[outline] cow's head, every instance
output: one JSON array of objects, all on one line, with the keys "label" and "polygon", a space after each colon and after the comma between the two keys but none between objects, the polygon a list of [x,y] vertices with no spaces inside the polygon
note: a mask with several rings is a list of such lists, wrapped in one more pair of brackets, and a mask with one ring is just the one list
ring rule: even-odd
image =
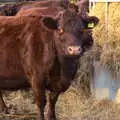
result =
[{"label": "cow's head", "polygon": [[71,3],[67,0],[63,0],[62,2],[65,7],[63,8],[67,9],[63,12],[60,12],[57,17],[59,20],[60,27],[65,31],[74,33],[81,41],[82,39],[82,44],[83,44],[82,46],[84,50],[83,51],[87,49],[85,48],[90,48],[93,44],[92,32],[92,28],[93,28],[98,24],[99,20],[97,17],[93,16],[89,16],[88,14],[89,4],[88,5],[89,1],[87,0],[82,0],[78,2],[76,3],[78,4]]},{"label": "cow's head", "polygon": [[64,31],[64,30],[60,28],[59,23],[57,20],[51,17],[47,17],[47,16],[43,18],[42,21],[43,24],[46,29],[47,30],[53,32],[54,32],[54,41],[56,50],[59,55],[64,56],[78,56],[82,54],[82,48],[81,44],[82,45],[80,40],[73,34],[70,32]]},{"label": "cow's head", "polygon": [[95,25],[98,23],[98,18],[93,16],[86,16],[78,14],[78,12],[70,9],[67,9],[61,13],[54,19],[50,17],[45,17],[43,20],[44,25],[49,29],[54,30],[55,30],[54,35],[55,33],[55,41],[56,49],[59,55],[72,56],[78,56],[82,55],[85,49],[91,47],[93,43],[92,35],[92,31],[90,27],[89,29],[89,24],[91,23]]},{"label": "cow's head", "polygon": [[92,30],[97,24],[98,24],[99,20],[97,17],[93,16],[88,16],[87,13],[82,13],[82,14],[78,12],[73,10],[68,9],[63,12],[58,15],[60,16],[57,16],[57,17],[59,24],[60,31],[63,31],[63,33],[68,33],[72,35],[78,40],[79,40],[79,43],[81,52],[83,52],[87,49],[91,47],[93,45]]}]

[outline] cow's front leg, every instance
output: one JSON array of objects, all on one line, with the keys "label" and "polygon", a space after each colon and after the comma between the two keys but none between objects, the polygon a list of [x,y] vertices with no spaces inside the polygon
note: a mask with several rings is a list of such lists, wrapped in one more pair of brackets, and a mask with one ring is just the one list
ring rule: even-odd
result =
[{"label": "cow's front leg", "polygon": [[0,113],[5,112],[3,113],[7,113],[7,108],[5,103],[3,99],[1,91],[0,92]]},{"label": "cow's front leg", "polygon": [[35,79],[33,79],[32,82],[32,89],[34,93],[37,107],[38,113],[37,120],[44,120],[44,111],[46,103],[45,90],[45,85],[44,81],[40,79],[41,80]]},{"label": "cow's front leg", "polygon": [[47,103],[48,101],[47,108],[47,120],[56,120],[55,107],[59,94],[60,93],[54,92],[50,92],[48,95],[48,99]]}]

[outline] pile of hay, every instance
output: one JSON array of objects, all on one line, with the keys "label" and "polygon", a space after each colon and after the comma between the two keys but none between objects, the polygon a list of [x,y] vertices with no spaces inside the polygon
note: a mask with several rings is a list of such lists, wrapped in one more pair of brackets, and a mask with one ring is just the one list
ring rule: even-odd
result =
[{"label": "pile of hay", "polygon": [[88,51],[84,53],[84,54],[80,59],[79,64],[79,68],[77,73],[76,78],[73,82],[72,86],[73,84],[73,86],[79,93],[82,97],[83,98],[88,98],[90,97],[92,93],[91,88],[91,84],[93,80],[94,76],[94,61],[98,60],[98,61],[100,60],[100,56],[102,49],[98,44],[94,44],[92,48]]},{"label": "pile of hay", "polygon": [[118,3],[111,3],[109,4],[108,19],[108,36],[107,33],[106,29],[105,12],[105,3],[96,3],[96,6],[92,8],[91,12],[90,10],[90,15],[94,15],[99,17],[100,21],[98,26],[96,26],[95,30],[94,28],[94,32],[93,36],[96,42],[100,44],[103,48],[103,51],[101,55],[101,61],[102,65],[110,71],[114,76],[115,77],[120,78],[120,20],[120,13],[119,15],[120,8],[120,4]]}]

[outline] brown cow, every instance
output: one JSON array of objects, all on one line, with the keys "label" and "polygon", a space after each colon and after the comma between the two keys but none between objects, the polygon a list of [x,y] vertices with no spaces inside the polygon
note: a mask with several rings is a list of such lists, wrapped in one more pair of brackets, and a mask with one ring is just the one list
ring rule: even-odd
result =
[{"label": "brown cow", "polygon": [[15,16],[17,12],[21,9],[24,10],[22,9],[27,9],[35,7],[49,7],[47,6],[51,7],[56,6],[60,6],[60,1],[62,0],[55,1],[57,0],[45,0],[47,1],[42,1],[38,2],[34,1],[33,3],[33,1],[27,2],[16,3],[10,4],[0,5],[0,15],[3,16]]},{"label": "brown cow", "polygon": [[[87,18],[86,21],[84,17],[84,19],[74,11],[72,11],[69,9],[63,12],[63,13],[60,17],[59,22],[51,17],[45,17],[41,14],[40,16],[41,10],[40,10],[39,14],[34,14],[34,8],[30,15],[17,16],[11,17],[0,17],[0,48],[1,57],[0,64],[0,89],[4,89],[13,90],[31,87],[34,93],[36,100],[36,104],[38,108],[38,120],[44,120],[44,109],[46,102],[45,93],[45,89],[50,90],[49,101],[48,99],[49,104],[48,111],[48,119],[56,120],[55,113],[55,104],[60,93],[65,91],[69,86],[75,75],[77,68],[79,57],[83,54],[83,50],[86,45],[84,43],[84,38],[86,42],[87,41],[92,40],[92,36],[87,36],[88,32],[84,31],[85,27],[88,22],[96,21],[97,18],[93,17]],[[84,37],[86,33],[87,37]]]},{"label": "brown cow", "polygon": [[18,12],[22,5],[23,4],[6,4],[4,5],[0,5],[0,16],[13,16]]},{"label": "brown cow", "polygon": [[[73,57],[77,56],[79,57],[82,52],[82,48],[80,43],[78,39],[73,35],[69,33],[65,32],[61,34],[59,32],[57,25],[57,21],[50,17],[34,16],[25,16],[21,17],[0,17],[0,41],[1,39],[0,46],[1,59],[0,62],[0,89],[7,90],[5,89],[11,90],[25,88],[31,86],[32,89],[34,93],[36,100],[36,104],[38,108],[38,120],[44,120],[44,116],[45,96],[45,90],[46,88],[50,88],[57,92],[57,94],[61,91],[63,86],[61,86],[64,82],[62,83],[63,77],[62,80],[60,81],[51,81],[52,79],[49,80],[49,76],[51,77],[54,72],[51,72],[52,67],[54,67],[54,60],[58,59],[61,64],[62,64],[64,56],[69,56]],[[56,84],[54,85],[58,90],[54,87],[53,89],[53,84]],[[52,103],[54,101],[50,101],[52,105]]]},{"label": "brown cow", "polygon": [[[43,81],[45,85],[44,90],[46,88],[51,91],[49,97],[49,103],[48,118],[51,119],[55,119],[55,104],[60,93],[65,91],[69,86],[74,77],[75,74],[77,69],[77,64],[79,56],[76,55],[80,52],[83,53],[83,49],[87,46],[91,46],[93,41],[92,36],[89,31],[90,30],[84,30],[88,22],[92,22],[92,21],[96,23],[97,19],[96,17],[83,18],[74,11],[72,11],[68,9],[68,10],[64,11],[59,20],[59,28],[61,27],[59,34],[55,32],[54,41],[55,42],[51,45],[56,44],[53,46],[45,49],[46,53],[47,58],[43,55],[41,55],[46,64],[50,64],[50,60],[51,61],[50,70],[49,69],[46,70],[46,67],[42,64],[42,67],[45,67],[44,70],[48,72],[45,72]],[[6,73],[10,74],[9,71],[13,72],[12,77],[10,76],[1,76],[1,80],[2,79],[0,88],[3,89],[16,89],[29,87],[29,85],[27,81],[26,75],[28,76],[28,80],[33,89],[34,92],[36,93],[38,106],[39,105],[43,105],[40,110],[44,109],[44,105],[39,97],[38,92],[38,87],[36,90],[34,86],[32,86],[33,82],[31,84],[31,79],[35,79],[36,71],[35,73],[33,72],[39,69],[37,68],[40,66],[40,70],[41,70],[41,65],[39,65],[39,57],[38,51],[40,54],[42,50],[37,48],[39,48],[38,41],[34,43],[33,40],[36,39],[35,35],[37,36],[39,26],[35,21],[30,24],[31,26],[29,29],[28,25],[26,25],[29,21],[36,20],[35,18],[40,15],[38,14],[42,13],[40,9],[33,9],[29,10],[30,14],[26,14],[22,16],[10,17],[1,17],[0,20],[5,22],[1,23],[2,24],[6,27],[5,31],[2,26],[1,27],[0,26],[2,35],[0,33],[0,37],[1,35],[3,40],[2,45],[3,47],[6,42],[3,42],[6,40],[3,39],[7,39],[6,41],[9,41],[5,48],[3,54],[4,52],[7,57],[3,57],[4,59],[4,65],[2,62],[3,68],[5,68],[7,63],[8,68],[9,68]],[[47,27],[56,29],[57,25],[53,27],[55,20],[54,23],[52,19],[51,18],[41,22],[48,26]],[[40,38],[42,37],[46,37],[46,41],[49,37],[49,35],[42,31],[43,34],[39,34]],[[81,45],[80,49],[78,46],[74,47],[73,42],[75,45],[74,40],[74,36],[76,41]],[[21,51],[19,56],[18,54],[17,54],[21,49],[25,56],[21,56]],[[54,54],[47,53],[51,51],[51,50],[55,50]],[[25,23],[27,23],[23,25],[22,18],[23,20],[27,19]],[[71,43],[70,47],[68,47],[67,51],[64,49]],[[16,35],[21,31],[23,32],[22,35]],[[45,99],[44,94],[41,94],[42,98]],[[23,26],[28,26],[22,31],[23,27]],[[68,37],[69,40],[65,40],[64,36],[65,37]],[[12,57],[10,53],[8,54],[7,52],[11,52],[13,56]],[[16,62],[12,59],[14,58],[17,60]],[[31,34],[31,30],[32,30],[34,34]],[[5,38],[5,33],[8,34]],[[71,55],[68,55],[68,50]],[[14,39],[10,40],[12,36]],[[7,46],[7,45],[12,45],[11,47]],[[29,63],[25,65],[24,62]],[[39,89],[43,89],[44,88],[39,87]],[[60,32],[63,28],[64,31]],[[7,27],[8,27],[10,31],[8,31]],[[50,22],[53,24],[48,24]],[[17,37],[15,35],[20,36],[16,38]],[[24,41],[26,38],[28,40]],[[19,42],[17,43],[17,45],[15,41]],[[26,41],[30,41],[30,42],[31,43],[27,42]],[[44,117],[42,116],[41,120]],[[49,66],[47,66],[47,68],[49,68]],[[62,46],[60,45],[65,44]],[[38,71],[37,72],[39,73],[40,71]],[[10,37],[10,39],[7,38]],[[32,51],[35,50],[35,52]],[[32,62],[35,61],[35,63]],[[33,64],[33,66],[30,65]],[[13,75],[16,74],[16,76]],[[36,84],[36,82],[33,83]],[[18,20],[17,22],[15,21]],[[41,31],[42,27],[40,30]],[[21,46],[18,45],[20,44]],[[51,58],[52,60],[49,59]],[[41,81],[36,81],[39,82]],[[5,83],[8,82],[7,84]],[[40,112],[43,113],[42,111]]]},{"label": "brown cow", "polygon": [[78,8],[76,5],[72,4],[67,0],[44,0],[46,1],[32,2],[34,1],[28,2],[23,2],[19,3],[11,4],[0,6],[0,15],[3,16],[14,16],[18,13],[19,9],[20,11],[23,10],[21,11],[28,9],[36,7],[40,8],[41,7],[49,7],[53,8],[54,7],[59,8],[57,7],[61,8],[60,7],[63,9],[64,7],[64,9],[70,7],[68,6],[73,7],[75,7],[73,8],[77,10]]},{"label": "brown cow", "polygon": [[69,0],[46,0],[44,1],[34,1],[24,2],[12,4],[8,4],[6,5],[0,6],[0,15],[5,16],[12,16],[16,15],[19,10],[23,10],[35,7],[52,7],[50,8],[55,7],[59,7],[66,8],[70,6],[74,7],[74,9],[81,11],[79,12],[84,12],[84,13],[89,11],[89,0],[81,0],[78,2],[74,4],[70,3]]}]

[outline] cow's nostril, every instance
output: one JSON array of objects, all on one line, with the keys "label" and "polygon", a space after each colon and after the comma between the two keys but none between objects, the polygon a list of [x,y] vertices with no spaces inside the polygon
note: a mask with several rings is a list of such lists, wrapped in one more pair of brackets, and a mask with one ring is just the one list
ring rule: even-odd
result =
[{"label": "cow's nostril", "polygon": [[69,46],[68,51],[72,51],[72,48],[70,47]]},{"label": "cow's nostril", "polygon": [[76,55],[80,54],[81,50],[81,47],[77,46],[69,46],[67,50],[68,54],[72,55]]},{"label": "cow's nostril", "polygon": [[81,48],[78,48],[79,53],[81,50]]},{"label": "cow's nostril", "polygon": [[73,48],[72,47],[68,47],[68,52],[69,54],[73,54]]}]

